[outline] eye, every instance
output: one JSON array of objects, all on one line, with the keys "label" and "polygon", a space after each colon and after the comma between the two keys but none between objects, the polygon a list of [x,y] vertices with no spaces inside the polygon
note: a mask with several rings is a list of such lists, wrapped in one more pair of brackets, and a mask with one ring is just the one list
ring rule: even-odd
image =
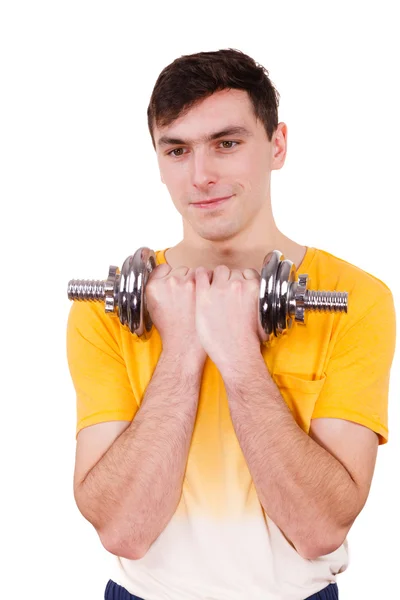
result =
[{"label": "eye", "polygon": [[[223,144],[239,144],[239,142],[232,141],[228,141],[227,140],[220,142]],[[229,146],[228,148],[225,147],[225,149],[229,149],[233,148],[231,147],[233,146]]]},{"label": "eye", "polygon": [[[167,152],[168,157],[170,155],[172,155],[176,157],[177,157],[177,155],[172,153],[178,152],[177,151],[179,150],[183,150],[183,148],[177,148],[169,152]],[[181,156],[181,155],[182,154],[178,155]]]}]

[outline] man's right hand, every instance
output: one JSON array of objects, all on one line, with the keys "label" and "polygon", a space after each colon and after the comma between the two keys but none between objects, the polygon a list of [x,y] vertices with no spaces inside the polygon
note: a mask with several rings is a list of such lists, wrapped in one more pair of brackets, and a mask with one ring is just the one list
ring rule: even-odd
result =
[{"label": "man's right hand", "polygon": [[[147,307],[151,318],[161,337],[164,351],[175,353],[178,355],[189,354],[201,362],[205,362],[207,355],[203,348],[197,335],[195,317],[196,286],[195,277],[195,269],[182,266],[174,269],[164,263],[157,266],[150,275],[147,282],[145,292]],[[208,270],[209,280],[212,276],[212,271]]]}]

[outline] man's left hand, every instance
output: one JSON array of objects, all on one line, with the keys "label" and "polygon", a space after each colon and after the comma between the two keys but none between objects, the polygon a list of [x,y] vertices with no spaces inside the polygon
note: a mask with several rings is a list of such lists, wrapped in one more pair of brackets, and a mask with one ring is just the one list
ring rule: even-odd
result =
[{"label": "man's left hand", "polygon": [[230,270],[226,265],[219,265],[214,270],[211,284],[205,268],[199,266],[196,270],[196,327],[199,338],[205,351],[217,367],[243,361],[243,357],[253,356],[260,353],[260,344],[268,339],[259,322],[259,300],[260,274],[255,269],[246,269],[242,272],[236,269]]}]

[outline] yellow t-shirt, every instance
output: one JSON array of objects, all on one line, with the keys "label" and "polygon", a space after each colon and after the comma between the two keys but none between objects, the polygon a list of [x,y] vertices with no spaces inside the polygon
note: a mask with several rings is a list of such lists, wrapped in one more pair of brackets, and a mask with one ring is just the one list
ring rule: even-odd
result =
[{"label": "yellow t-shirt", "polygon": [[[299,600],[319,591],[336,579],[336,575],[348,567],[347,541],[336,551],[312,561],[302,558],[262,508],[232,425],[224,383],[216,366],[207,358],[202,379],[197,416],[190,448],[180,504],[171,520],[143,558],[135,561],[117,557],[112,579],[132,593],[147,600],[159,600],[169,597],[175,600],[241,600],[245,597],[257,600]],[[299,426],[308,434],[312,417],[334,417],[356,422],[376,432],[381,445],[388,441],[388,398],[390,370],[394,354],[396,329],[394,303],[391,291],[383,282],[355,266],[320,249],[309,247],[297,274],[308,273],[311,289],[346,291],[350,293],[348,313],[308,313],[306,327],[296,323],[288,334],[261,347],[268,369]],[[67,331],[67,353],[69,366],[77,397],[77,415],[76,436],[83,427],[111,420],[132,420],[140,406],[162,350],[161,337],[155,328],[149,341],[140,341],[121,325],[117,316],[105,314],[103,303],[76,302],[71,306]],[[158,265],[165,262],[165,250],[156,252]]]}]

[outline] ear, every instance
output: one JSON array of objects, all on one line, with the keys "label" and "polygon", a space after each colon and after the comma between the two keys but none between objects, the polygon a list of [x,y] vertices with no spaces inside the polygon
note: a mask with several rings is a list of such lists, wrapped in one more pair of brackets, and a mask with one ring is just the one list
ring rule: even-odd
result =
[{"label": "ear", "polygon": [[271,170],[279,170],[284,164],[286,156],[287,150],[287,125],[281,121],[278,125],[277,129],[274,133],[272,144],[273,155],[272,158]]}]

